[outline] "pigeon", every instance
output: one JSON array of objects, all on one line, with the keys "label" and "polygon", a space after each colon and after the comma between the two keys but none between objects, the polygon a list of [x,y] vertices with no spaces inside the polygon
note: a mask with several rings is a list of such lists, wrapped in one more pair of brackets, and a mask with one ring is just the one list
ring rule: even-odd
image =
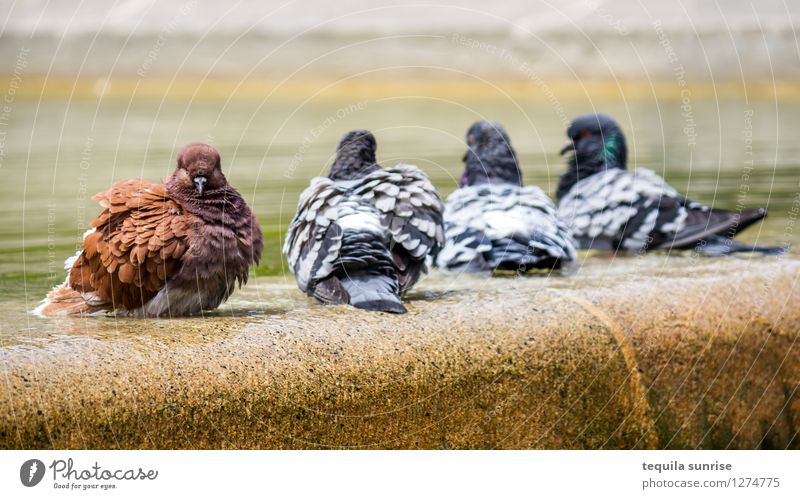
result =
[{"label": "pigeon", "polygon": [[592,114],[575,118],[567,132],[569,139],[561,154],[573,153],[568,160],[567,171],[561,176],[557,190],[558,213],[568,226],[581,248],[616,251],[642,252],[659,249],[692,249],[709,256],[719,256],[741,251],[774,254],[782,252],[781,248],[753,246],[733,240],[735,234],[766,217],[766,210],[762,208],[744,210],[737,212],[711,208],[682,196],[653,171],[642,168],[627,170],[627,152],[624,134],[617,123],[610,117],[602,114]]},{"label": "pigeon", "polygon": [[504,129],[499,123],[491,121],[478,121],[470,127],[466,136],[468,148],[464,157],[465,169],[457,189],[447,198],[445,213],[445,244],[437,258],[437,266],[448,270],[476,272],[502,270],[525,272],[536,269],[559,270],[576,259],[576,245],[566,227],[558,218],[553,201],[537,186],[523,186],[516,154]]},{"label": "pigeon", "polygon": [[323,304],[348,304],[361,309],[401,314],[407,311],[399,297],[410,290],[427,269],[426,258],[436,255],[443,243],[442,202],[439,194],[422,171],[415,166],[400,164],[392,168],[383,168],[376,163],[376,141],[372,133],[364,129],[346,133],[338,144],[335,159],[327,177],[315,177],[300,197],[297,212],[288,228],[283,249],[300,289]]},{"label": "pigeon", "polygon": [[199,142],[186,145],[178,155],[176,168],[163,185],[136,179],[117,183],[108,191],[93,196],[103,209],[83,238],[82,248],[64,264],[68,274],[65,282],[52,290],[35,312],[42,316],[77,315],[110,312],[139,317],[185,316],[216,308],[232,294],[237,284],[247,283],[249,266],[258,264],[263,249],[262,234],[256,219],[240,194],[229,185],[221,169],[220,155],[213,146]]}]

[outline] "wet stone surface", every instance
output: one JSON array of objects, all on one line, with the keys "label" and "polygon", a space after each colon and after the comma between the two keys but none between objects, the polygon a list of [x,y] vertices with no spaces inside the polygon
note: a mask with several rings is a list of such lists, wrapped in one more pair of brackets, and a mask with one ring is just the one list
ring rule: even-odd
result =
[{"label": "wet stone surface", "polygon": [[225,307],[202,318],[145,320],[99,317],[52,320],[18,314],[2,326],[0,352],[4,381],[0,390],[0,448],[696,448],[797,448],[800,423],[800,289],[800,257],[710,259],[660,255],[616,259],[582,255],[581,267],[572,276],[495,277],[433,273],[408,297],[409,314],[399,316],[317,305],[296,290],[290,277],[260,277],[241,290]]}]

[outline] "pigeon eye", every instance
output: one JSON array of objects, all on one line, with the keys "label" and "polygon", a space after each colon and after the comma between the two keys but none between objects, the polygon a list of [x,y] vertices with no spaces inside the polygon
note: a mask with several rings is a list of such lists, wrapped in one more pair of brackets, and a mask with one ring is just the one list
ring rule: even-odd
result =
[{"label": "pigeon eye", "polygon": [[590,131],[588,129],[584,129],[580,134],[582,138],[586,138],[592,135]]}]

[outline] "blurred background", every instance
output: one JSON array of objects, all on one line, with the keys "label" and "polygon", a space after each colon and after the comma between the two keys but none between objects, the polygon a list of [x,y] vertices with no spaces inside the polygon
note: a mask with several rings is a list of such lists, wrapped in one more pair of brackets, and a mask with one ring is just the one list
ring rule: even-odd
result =
[{"label": "blurred background", "polygon": [[425,169],[444,195],[452,191],[462,170],[463,134],[473,121],[490,117],[504,123],[520,156],[525,179],[552,193],[564,163],[558,155],[568,123],[577,114],[601,110],[617,118],[629,138],[632,164],[654,169],[690,197],[719,208],[770,207],[769,220],[745,233],[744,239],[777,246],[798,241],[794,222],[800,209],[800,47],[795,26],[800,20],[800,3],[784,1],[696,1],[616,0],[405,2],[398,4],[383,1],[295,2],[176,0],[1,1],[0,6],[0,71],[3,83],[0,117],[0,300],[30,310],[48,287],[63,279],[62,261],[76,249],[98,206],[88,197],[120,180],[136,177],[157,181],[172,171],[177,150],[188,141],[205,140],[221,149],[226,175],[252,205],[266,233],[266,255],[258,274],[287,274],[280,252],[283,232],[310,177],[327,172],[338,137],[351,128],[369,128],[377,135],[379,160],[385,165],[408,161]]}]

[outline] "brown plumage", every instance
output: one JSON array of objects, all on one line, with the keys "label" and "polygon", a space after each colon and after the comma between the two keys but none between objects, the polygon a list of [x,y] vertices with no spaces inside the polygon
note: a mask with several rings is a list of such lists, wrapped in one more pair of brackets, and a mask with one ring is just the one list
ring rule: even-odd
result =
[{"label": "brown plumage", "polygon": [[241,285],[247,281],[249,265],[258,264],[263,246],[261,231],[251,211],[239,193],[230,186],[222,173],[219,154],[211,145],[193,142],[178,154],[176,171],[162,185],[139,180],[117,182],[109,191],[93,196],[104,209],[92,223],[93,229],[84,237],[82,250],[67,262],[68,275],[66,281],[49,293],[37,312],[43,315],[73,315],[116,310],[139,316],[172,316],[189,315],[215,308],[230,296],[237,282]]}]

